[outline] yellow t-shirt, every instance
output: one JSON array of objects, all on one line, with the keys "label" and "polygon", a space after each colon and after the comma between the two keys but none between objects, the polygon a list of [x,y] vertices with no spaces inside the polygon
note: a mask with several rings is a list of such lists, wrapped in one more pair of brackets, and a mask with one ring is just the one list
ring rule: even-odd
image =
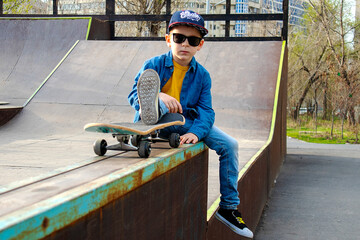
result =
[{"label": "yellow t-shirt", "polygon": [[189,66],[182,66],[174,61],[173,62],[174,66],[174,70],[172,75],[171,77],[161,90],[161,92],[163,92],[173,97],[179,101],[180,103],[180,95],[182,87],[184,77],[189,68]]}]

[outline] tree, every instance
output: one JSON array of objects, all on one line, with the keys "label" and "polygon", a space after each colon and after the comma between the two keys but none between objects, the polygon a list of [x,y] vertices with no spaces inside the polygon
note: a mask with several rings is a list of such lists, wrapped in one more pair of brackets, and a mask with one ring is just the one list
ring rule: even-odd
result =
[{"label": "tree", "polygon": [[[348,97],[350,98],[358,93],[356,89],[359,79],[359,72],[355,66],[357,61],[353,60],[358,57],[358,53],[349,41],[349,36],[357,26],[349,16],[350,10],[343,0],[318,0],[320,1],[309,0],[309,6],[304,17],[304,28],[300,31],[290,34],[289,53],[289,88],[290,98],[297,98],[288,101],[294,104],[293,118],[296,119],[300,108],[306,98],[309,97],[311,86],[317,82],[322,81],[323,91],[324,101],[323,106],[327,108],[327,90],[329,87],[328,78],[335,76],[342,81],[347,84],[349,91]],[[351,123],[354,123],[354,107],[356,103],[352,98],[347,100],[348,106],[347,110],[350,114]]]},{"label": "tree", "polygon": [[[117,14],[145,15],[157,15],[164,14],[165,10],[166,0],[116,0],[116,9]],[[146,36],[151,37],[164,36],[166,31],[165,27],[161,28],[164,24],[158,21],[140,21],[136,22],[126,23],[125,22],[118,24],[116,35],[122,35],[126,34],[130,32],[135,36]],[[193,8],[192,4],[197,4],[197,8],[201,6],[201,4],[197,2],[191,2],[188,0],[175,0],[171,2],[171,8],[173,11],[177,9],[184,9]]]},{"label": "tree", "polygon": [[[122,12],[127,14],[138,15],[147,15],[149,14],[160,15],[166,3],[166,0],[117,0],[116,3],[117,8]],[[140,21],[135,23],[136,25],[136,36],[146,35],[151,36],[158,36],[160,28],[160,22],[150,22]]]},{"label": "tree", "polygon": [[292,30],[290,34],[289,49],[289,87],[288,85],[289,93],[289,102],[293,104],[294,108],[292,112],[292,116],[296,120],[298,116],[299,110],[308,94],[313,84],[321,80],[327,75],[326,66],[326,61],[328,54],[328,46],[327,46],[323,31],[319,28],[319,24],[315,19],[311,17],[311,12],[309,12],[304,18],[304,24],[305,28]]},{"label": "tree", "polygon": [[3,3],[3,13],[6,14],[19,14],[23,13],[23,14],[27,13],[32,9],[33,5],[31,4],[31,0],[4,0]]},{"label": "tree", "polygon": [[355,104],[351,98],[356,93],[354,85],[357,85],[358,79],[358,71],[352,68],[351,58],[354,54],[352,46],[348,41],[349,35],[355,30],[354,22],[349,14],[350,12],[350,7],[346,5],[344,0],[332,1],[320,0],[318,3],[313,0],[309,0],[309,3],[314,11],[316,19],[321,23],[321,26],[326,35],[328,48],[329,47],[332,58],[331,64],[332,72],[337,72],[342,81],[345,82],[349,91],[347,102],[348,104],[346,112],[349,112],[350,123],[355,124],[354,110]]}]

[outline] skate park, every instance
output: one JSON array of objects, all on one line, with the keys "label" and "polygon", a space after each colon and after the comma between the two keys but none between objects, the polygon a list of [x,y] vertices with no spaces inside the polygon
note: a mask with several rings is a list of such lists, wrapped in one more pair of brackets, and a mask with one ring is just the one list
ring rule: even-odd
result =
[{"label": "skate park", "polygon": [[[93,154],[92,143],[102,137],[112,141],[111,136],[85,132],[82,127],[90,122],[132,121],[134,112],[127,102],[127,96],[132,86],[134,77],[147,58],[169,51],[164,41],[111,41],[103,24],[93,27],[93,19],[29,19],[0,19],[0,28],[9,31],[0,44],[13,44],[13,48],[4,48],[9,59],[1,62],[2,75],[0,81],[1,101],[10,103],[0,106],[1,120],[0,134],[1,168],[1,188],[0,239],[78,238],[107,239],[136,239],[147,236],[154,239],[215,239],[220,235],[224,240],[235,235],[213,217],[219,200],[218,159],[203,143],[172,149],[165,144],[154,144],[150,159],[140,159],[135,152],[108,152],[103,158]],[[255,229],[286,152],[285,120],[286,104],[286,43],[282,41],[208,41],[196,56],[197,60],[208,69],[212,78],[213,107],[216,113],[216,125],[237,139],[240,147],[240,165],[239,188],[242,211],[251,229]],[[41,26],[42,34],[64,41],[56,44],[58,50],[45,43],[50,39],[33,37],[30,33],[38,33],[40,24],[51,25],[47,34]],[[147,211],[153,218],[146,217],[141,220],[131,219],[132,215]],[[132,228],[135,224],[145,225],[141,231]],[[72,30],[80,35],[69,34]],[[21,32],[19,26],[28,31]],[[10,52],[23,49],[20,53]],[[58,31],[50,33],[57,26]],[[30,58],[32,66],[26,63]]]}]

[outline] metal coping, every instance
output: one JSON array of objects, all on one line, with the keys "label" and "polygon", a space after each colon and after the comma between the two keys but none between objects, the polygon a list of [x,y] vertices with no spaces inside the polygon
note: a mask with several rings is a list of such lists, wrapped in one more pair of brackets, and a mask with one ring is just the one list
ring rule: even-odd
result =
[{"label": "metal coping", "polygon": [[53,197],[39,202],[35,204],[13,212],[0,218],[0,239],[37,239],[42,238],[85,216],[91,212],[124,195],[142,185],[174,168],[207,149],[206,145],[202,142],[196,144],[167,151],[155,157],[150,158],[133,165],[129,168],[116,171],[110,174],[57,195]]},{"label": "metal coping", "polygon": [[[251,158],[246,164],[239,172],[238,181],[245,175],[251,166],[256,160],[261,153],[267,148],[272,141],[274,134],[275,125],[276,121],[276,116],[278,105],[279,97],[280,85],[282,74],[283,63],[286,45],[286,41],[282,41],[282,48],[280,58],[278,73],[276,86],[274,103],[273,108],[272,118],[270,132],[267,140],[265,144],[260,148],[256,154],[251,157]],[[220,196],[219,196],[210,207],[207,212],[207,221],[211,220],[210,219],[215,213],[219,205],[220,201]]]}]

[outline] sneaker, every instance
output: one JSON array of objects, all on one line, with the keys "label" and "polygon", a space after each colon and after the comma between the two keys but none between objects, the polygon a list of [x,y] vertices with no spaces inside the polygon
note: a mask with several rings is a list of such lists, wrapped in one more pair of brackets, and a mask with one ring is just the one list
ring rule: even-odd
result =
[{"label": "sneaker", "polygon": [[226,225],[232,230],[236,233],[242,236],[249,238],[253,238],[253,234],[252,232],[246,225],[242,218],[240,213],[236,210],[229,210],[220,208],[216,213],[215,216],[217,219]]},{"label": "sneaker", "polygon": [[158,97],[160,89],[160,80],[157,72],[151,69],[146,69],[141,75],[138,81],[137,86],[137,91],[139,100],[140,108],[140,115],[143,122],[147,125],[152,125],[158,123],[159,114]]}]

